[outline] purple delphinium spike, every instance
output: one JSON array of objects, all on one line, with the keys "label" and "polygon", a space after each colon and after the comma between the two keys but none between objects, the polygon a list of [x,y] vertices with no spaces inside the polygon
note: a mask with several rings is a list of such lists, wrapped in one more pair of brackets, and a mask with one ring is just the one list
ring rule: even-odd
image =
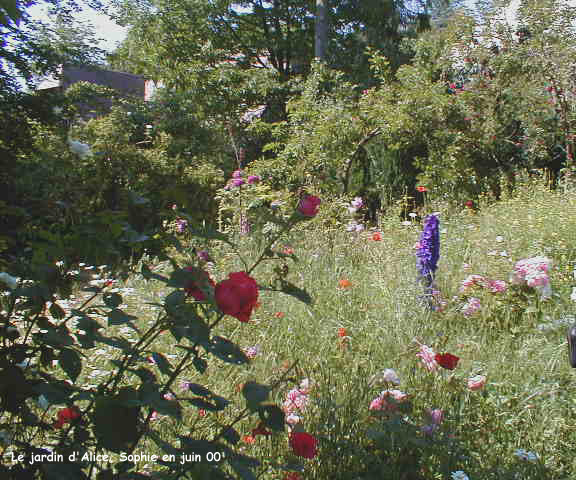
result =
[{"label": "purple delphinium spike", "polygon": [[419,275],[419,279],[426,289],[426,295],[431,295],[435,272],[437,268],[440,247],[439,232],[439,220],[437,216],[432,214],[427,216],[424,221],[424,226],[420,238],[419,244],[416,255],[417,257],[417,264]]}]

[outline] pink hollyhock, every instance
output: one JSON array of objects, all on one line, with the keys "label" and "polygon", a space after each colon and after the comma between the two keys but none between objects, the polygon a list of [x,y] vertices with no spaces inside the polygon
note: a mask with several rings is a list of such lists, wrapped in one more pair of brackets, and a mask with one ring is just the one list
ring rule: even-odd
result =
[{"label": "pink hollyhock", "polygon": [[307,433],[303,432],[293,432],[290,434],[289,441],[290,445],[294,453],[298,456],[305,458],[311,459],[315,457],[317,453],[317,441],[315,437]]},{"label": "pink hollyhock", "polygon": [[469,378],[467,384],[468,384],[468,388],[472,391],[476,391],[481,389],[485,386],[486,382],[486,377],[481,375],[477,375],[477,376]]},{"label": "pink hollyhock", "polygon": [[421,345],[420,350],[417,355],[421,360],[425,367],[430,371],[434,371],[438,368],[438,364],[435,358],[435,354],[434,350],[426,345]]},{"label": "pink hollyhock", "polygon": [[221,311],[226,314],[234,317],[243,322],[248,322],[251,314],[257,303],[258,297],[258,286],[255,280],[249,276],[246,272],[229,273],[229,278],[218,283],[215,288],[215,301]]},{"label": "pink hollyhock", "polygon": [[303,215],[309,217],[313,217],[317,214],[320,203],[321,205],[321,200],[317,197],[310,195],[304,194],[302,197],[298,206],[298,211]]}]

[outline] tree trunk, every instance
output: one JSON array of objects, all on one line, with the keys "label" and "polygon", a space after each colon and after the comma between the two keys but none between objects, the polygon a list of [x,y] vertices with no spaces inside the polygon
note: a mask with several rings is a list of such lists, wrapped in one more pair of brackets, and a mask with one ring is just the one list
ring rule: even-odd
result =
[{"label": "tree trunk", "polygon": [[328,38],[328,10],[327,8],[328,0],[316,0],[315,32],[315,59],[322,62],[326,62],[326,57]]}]

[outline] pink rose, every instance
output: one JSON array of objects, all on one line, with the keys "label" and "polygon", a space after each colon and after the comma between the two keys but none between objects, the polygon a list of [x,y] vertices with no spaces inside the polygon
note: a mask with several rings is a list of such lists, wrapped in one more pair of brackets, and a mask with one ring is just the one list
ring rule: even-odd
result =
[{"label": "pink rose", "polygon": [[313,217],[317,214],[319,205],[321,204],[321,200],[317,197],[310,195],[305,194],[301,199],[298,207],[298,211],[303,215],[309,217]]},{"label": "pink rose", "polygon": [[471,391],[475,391],[479,390],[483,388],[486,382],[486,377],[481,375],[477,375],[477,376],[469,378],[468,381],[468,387]]},{"label": "pink rose", "polygon": [[251,314],[257,303],[258,297],[258,286],[255,280],[249,276],[246,272],[229,273],[229,278],[218,283],[215,288],[215,300],[220,310],[224,313],[232,316],[243,322],[248,322]]}]

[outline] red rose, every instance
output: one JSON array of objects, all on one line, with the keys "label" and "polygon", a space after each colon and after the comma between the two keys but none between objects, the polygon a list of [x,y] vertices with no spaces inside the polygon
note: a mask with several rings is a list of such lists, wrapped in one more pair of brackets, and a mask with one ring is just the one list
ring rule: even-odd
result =
[{"label": "red rose", "polygon": [[206,298],[204,293],[200,287],[202,286],[206,287],[209,283],[213,288],[215,285],[214,281],[209,277],[208,273],[195,267],[186,267],[184,270],[191,272],[195,272],[201,276],[205,276],[204,280],[195,281],[191,281],[185,288],[186,293],[193,298],[198,301],[204,301]]},{"label": "red rose", "polygon": [[64,408],[58,412],[58,419],[55,423],[53,427],[58,429],[62,428],[64,424],[69,423],[74,420],[80,417],[80,411],[75,407],[68,408]]},{"label": "red rose", "polygon": [[248,322],[251,314],[257,303],[258,297],[258,285],[254,279],[244,272],[229,273],[229,278],[218,283],[215,288],[215,300],[220,310],[224,313],[232,316],[243,322]]},{"label": "red rose", "polygon": [[311,459],[315,457],[317,453],[316,447],[317,443],[316,438],[309,434],[304,432],[294,432],[290,434],[289,442],[291,447],[296,455],[306,458]]},{"label": "red rose", "polygon": [[465,206],[468,208],[472,209],[474,206],[474,205],[473,201],[469,200],[465,202]]},{"label": "red rose", "polygon": [[435,357],[436,362],[442,367],[446,369],[451,370],[455,369],[460,358],[456,356],[449,353],[445,353],[443,354],[436,354]]},{"label": "red rose", "polygon": [[298,211],[303,215],[309,217],[313,217],[317,214],[320,203],[321,205],[321,200],[317,197],[310,195],[305,194],[301,199],[298,207]]}]

